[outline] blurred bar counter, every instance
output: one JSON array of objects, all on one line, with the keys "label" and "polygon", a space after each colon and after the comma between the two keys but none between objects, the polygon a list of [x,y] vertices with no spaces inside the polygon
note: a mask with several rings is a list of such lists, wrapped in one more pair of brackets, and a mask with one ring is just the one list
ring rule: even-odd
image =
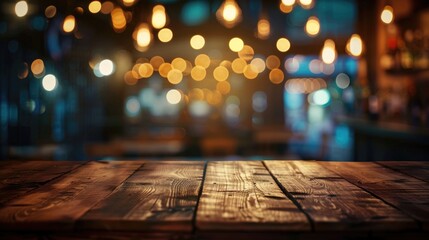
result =
[{"label": "blurred bar counter", "polygon": [[423,161],[428,159],[429,155],[429,128],[418,127],[409,125],[410,124],[382,121],[373,121],[362,118],[340,117],[335,120],[339,123],[348,125],[351,129],[354,135],[353,158],[354,161],[372,161],[395,160],[399,161],[404,160],[408,160]]}]

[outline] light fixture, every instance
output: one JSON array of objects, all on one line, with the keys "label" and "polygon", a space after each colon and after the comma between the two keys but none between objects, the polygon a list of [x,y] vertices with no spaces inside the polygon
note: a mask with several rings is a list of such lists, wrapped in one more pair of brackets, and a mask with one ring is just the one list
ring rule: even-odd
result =
[{"label": "light fixture", "polygon": [[333,40],[329,39],[327,39],[326,41],[325,39],[324,45],[321,52],[321,57],[322,61],[326,64],[333,64],[337,57],[337,53],[335,47],[335,43]]},{"label": "light fixture", "polygon": [[233,27],[241,21],[242,15],[241,10],[235,0],[225,0],[217,11],[216,14],[217,19],[226,27],[228,28],[232,28]]}]

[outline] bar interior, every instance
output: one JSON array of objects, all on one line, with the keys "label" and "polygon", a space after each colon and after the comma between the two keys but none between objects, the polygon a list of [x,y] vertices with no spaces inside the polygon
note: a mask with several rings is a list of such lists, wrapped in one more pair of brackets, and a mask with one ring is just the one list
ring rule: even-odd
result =
[{"label": "bar interior", "polygon": [[[0,197],[0,237],[23,237],[19,231],[39,236],[84,238],[118,236],[128,238],[205,239],[234,238],[277,239],[292,231],[291,238],[326,239],[332,233],[342,230],[339,239],[349,239],[351,231],[360,239],[374,237],[369,232],[381,230],[380,239],[426,238],[429,224],[429,184],[429,38],[429,0],[234,0],[1,0],[0,21]],[[122,189],[139,184],[158,187],[169,183],[182,170],[189,175],[180,195],[191,205],[153,204],[151,214],[156,214],[155,205],[165,211],[155,218],[132,216],[143,212],[141,203],[127,213],[125,223],[106,213],[121,208],[120,202],[134,204],[135,199],[121,199],[129,193]],[[334,189],[324,193],[329,198],[351,191],[358,200],[362,195],[368,205],[351,201],[336,207],[353,206],[339,217],[317,215],[316,209],[325,209],[327,205],[307,205],[302,195],[319,202],[317,180]],[[63,192],[76,190],[65,188],[58,194],[66,203],[55,205],[51,213],[42,206],[47,200],[40,196],[62,188],[67,183],[87,178],[96,178],[95,183],[82,182],[82,189],[100,191],[100,199],[81,192],[74,194],[89,201],[82,205],[68,202]],[[233,211],[235,200],[221,203],[217,195],[228,191],[230,184],[241,194],[248,193],[247,181],[254,181],[257,194],[268,197],[257,209],[249,199],[237,199],[252,204],[248,219]],[[32,215],[28,210],[9,219],[10,213],[27,205],[40,207],[42,212]],[[397,198],[385,195],[389,189],[400,195],[402,189],[411,195]],[[299,168],[305,181],[289,179]],[[243,184],[237,184],[227,176],[243,175]],[[276,189],[257,187],[258,181],[274,184]],[[96,187],[96,183],[115,186],[111,192]],[[46,222],[58,227],[65,232],[45,228]],[[375,187],[370,184],[390,181],[391,185]],[[299,186],[305,189],[316,188],[315,192],[300,192]],[[221,213],[214,211],[222,203],[226,210]],[[162,186],[158,196],[169,193]],[[384,209],[378,214],[369,209]],[[257,235],[244,234],[260,230]],[[58,216],[55,210],[66,214]],[[418,188],[423,195],[415,194]]]}]

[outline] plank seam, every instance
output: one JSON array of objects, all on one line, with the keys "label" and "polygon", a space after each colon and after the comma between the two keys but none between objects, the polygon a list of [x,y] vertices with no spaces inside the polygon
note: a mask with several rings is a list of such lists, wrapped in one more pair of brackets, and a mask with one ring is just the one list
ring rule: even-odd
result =
[{"label": "plank seam", "polygon": [[201,186],[198,192],[198,195],[196,204],[195,209],[193,214],[192,223],[192,233],[195,234],[197,229],[197,213],[199,205],[203,190],[205,181],[207,168],[208,164],[208,161],[205,161],[204,164],[203,174],[201,184]]},{"label": "plank seam", "polygon": [[290,199],[301,212],[305,215],[307,219],[310,224],[311,230],[313,232],[315,232],[315,224],[313,220],[310,215],[306,212],[304,210],[297,200],[293,197],[293,195],[289,193],[275,176],[270,170],[266,164],[265,161],[262,161],[262,163],[265,168],[273,179],[277,185],[286,197]]},{"label": "plank seam", "polygon": [[[326,167],[322,164],[319,164],[319,165],[328,170],[335,173],[336,174],[341,177],[348,182],[357,187],[368,193],[375,198],[380,200],[384,203],[388,205],[402,213],[406,216],[415,221],[417,224],[418,229],[421,230],[423,229],[423,223],[422,223],[418,220],[406,212],[392,204],[380,197],[374,193],[372,191],[365,188],[356,184],[352,181],[345,177],[344,177],[335,171],[332,170]],[[383,167],[385,166],[379,165]]]},{"label": "plank seam", "polygon": [[381,166],[389,169],[404,175],[411,177],[420,181],[429,182],[428,180],[422,179],[418,177],[412,175],[408,173],[401,170],[402,169],[397,169],[388,165],[386,165],[381,162],[377,162],[379,161],[375,162],[373,162]]}]

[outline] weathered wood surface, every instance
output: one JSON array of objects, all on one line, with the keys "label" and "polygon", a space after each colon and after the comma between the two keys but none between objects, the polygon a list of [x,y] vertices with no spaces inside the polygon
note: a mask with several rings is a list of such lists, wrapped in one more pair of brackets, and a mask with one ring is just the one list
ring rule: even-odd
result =
[{"label": "weathered wood surface", "polygon": [[391,205],[417,220],[422,224],[424,229],[429,230],[429,183],[401,173],[387,168],[378,164],[369,162],[319,162],[324,166],[328,168],[352,183],[366,190]]},{"label": "weathered wood surface", "polygon": [[69,162],[37,162],[0,162],[0,195],[10,199],[0,204],[0,239],[27,237],[62,239],[102,238],[117,239],[297,239],[364,239],[368,238],[387,239],[424,239],[429,232],[429,185],[426,174],[428,162],[396,163],[288,161],[213,161],[208,163],[196,161],[115,161],[79,163]]},{"label": "weathered wood surface", "polygon": [[224,162],[209,162],[207,168],[203,191],[201,196],[197,213],[196,227],[200,230],[235,230],[239,229],[242,231],[265,230],[287,230],[304,231],[310,229],[310,224],[304,214],[283,193],[272,178],[267,170],[260,161],[242,161]]},{"label": "weathered wood surface", "polygon": [[84,163],[66,161],[62,162],[42,161],[29,161],[23,162],[16,161],[12,162],[4,162],[0,167],[0,204],[4,204],[6,202],[34,189],[78,167]]},{"label": "weathered wood surface", "polygon": [[350,231],[365,230],[386,230],[397,231],[411,229],[417,229],[418,225],[414,220],[406,216],[399,211],[373,196],[367,192],[356,186],[314,161],[263,161],[268,169],[282,186],[299,204],[312,220],[316,231],[330,231],[346,230]]},{"label": "weathered wood surface", "polygon": [[128,177],[141,166],[141,162],[90,162],[85,165],[56,180],[48,185],[44,185],[24,196],[13,200],[0,209],[0,230],[51,230],[72,229],[74,222],[98,202],[103,199]]},{"label": "weathered wood surface", "polygon": [[193,228],[193,219],[203,178],[204,166],[204,162],[194,162],[176,161],[172,162],[160,161],[154,162],[146,162],[143,167],[137,171],[114,191],[113,193],[90,210],[79,222],[79,228],[88,229],[103,229],[123,231],[123,230],[132,231],[166,231],[191,232]]},{"label": "weathered wood surface", "polygon": [[377,162],[377,163],[400,172],[419,179],[424,181],[429,182],[429,162],[417,162],[411,161],[413,162],[395,161],[384,161],[380,162]]}]

